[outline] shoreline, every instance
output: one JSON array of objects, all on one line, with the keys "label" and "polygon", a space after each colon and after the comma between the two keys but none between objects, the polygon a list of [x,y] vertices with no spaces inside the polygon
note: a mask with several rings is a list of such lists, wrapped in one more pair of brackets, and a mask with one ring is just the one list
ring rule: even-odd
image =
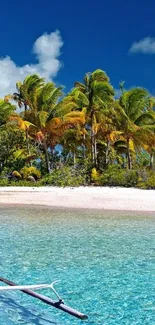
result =
[{"label": "shoreline", "polygon": [[150,212],[151,214],[155,212],[155,190],[144,190],[132,188],[128,188],[114,187],[113,188],[107,187],[67,187],[63,188],[55,187],[0,187],[0,207],[11,207],[24,205],[25,206],[39,206],[50,207],[60,209],[64,208],[75,209],[85,209],[117,211],[123,211],[128,213],[131,212],[140,212],[145,213]]}]

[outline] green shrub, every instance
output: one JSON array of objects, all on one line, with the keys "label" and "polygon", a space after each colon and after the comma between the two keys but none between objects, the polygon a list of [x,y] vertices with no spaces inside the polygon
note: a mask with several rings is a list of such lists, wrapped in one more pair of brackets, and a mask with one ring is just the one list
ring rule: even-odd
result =
[{"label": "green shrub", "polygon": [[138,182],[138,175],[137,171],[133,170],[127,170],[121,169],[116,166],[110,166],[110,167],[106,169],[104,173],[100,176],[99,181],[99,185],[114,186],[131,187],[135,186]]},{"label": "green shrub", "polygon": [[127,170],[125,173],[126,185],[129,187],[135,187],[137,185],[138,181],[138,172],[135,170]]},{"label": "green shrub", "polygon": [[43,186],[63,186],[61,187],[70,186],[76,186],[85,185],[86,181],[86,176],[84,172],[84,174],[79,170],[69,167],[64,167],[64,168],[52,171],[51,174],[46,176],[39,181],[39,184]]},{"label": "green shrub", "polygon": [[8,186],[8,182],[9,183],[7,178],[0,178],[0,187],[3,186]]},{"label": "green shrub", "polygon": [[147,172],[147,176],[144,180],[142,177],[140,178],[138,183],[137,186],[138,188],[147,189],[155,189],[155,174],[151,172]]},{"label": "green shrub", "polygon": [[9,181],[7,186],[11,186],[22,187],[37,187],[39,186],[39,182],[32,183],[31,181],[23,180],[16,181],[12,180],[10,182]]}]

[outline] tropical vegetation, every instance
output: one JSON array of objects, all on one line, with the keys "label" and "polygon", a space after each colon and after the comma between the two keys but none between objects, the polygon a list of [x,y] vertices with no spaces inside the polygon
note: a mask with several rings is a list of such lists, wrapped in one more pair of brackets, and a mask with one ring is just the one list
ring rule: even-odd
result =
[{"label": "tropical vegetation", "polygon": [[143,188],[155,188],[155,161],[155,99],[145,88],[137,87],[126,90],[124,82],[120,83],[120,93],[118,97],[106,73],[99,69],[91,73],[86,73],[82,82],[76,81],[69,93],[65,94],[63,86],[57,86],[51,81],[46,82],[44,78],[34,74],[26,77],[23,82],[18,81],[16,85],[16,92],[12,94],[6,94],[5,98],[0,100],[0,185],[28,185],[33,182],[35,186],[46,185],[70,186],[87,185],[135,186]]}]

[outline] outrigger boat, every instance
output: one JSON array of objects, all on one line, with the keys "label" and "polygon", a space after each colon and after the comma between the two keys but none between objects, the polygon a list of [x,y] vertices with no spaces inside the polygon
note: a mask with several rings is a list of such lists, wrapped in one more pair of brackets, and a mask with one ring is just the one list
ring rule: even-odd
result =
[{"label": "outrigger boat", "polygon": [[[0,291],[19,290],[26,294],[38,299],[47,304],[63,311],[69,314],[82,320],[84,320],[88,319],[88,316],[64,304],[63,300],[61,298],[57,292],[54,287],[54,285],[57,281],[52,282],[54,283],[48,284],[26,285],[18,285],[11,281],[7,279],[0,277],[0,281],[8,285],[9,286],[0,286]],[[44,295],[36,293],[37,292],[31,291],[34,290],[46,289],[44,288],[49,288],[53,291],[57,298],[57,301],[54,300]]]}]

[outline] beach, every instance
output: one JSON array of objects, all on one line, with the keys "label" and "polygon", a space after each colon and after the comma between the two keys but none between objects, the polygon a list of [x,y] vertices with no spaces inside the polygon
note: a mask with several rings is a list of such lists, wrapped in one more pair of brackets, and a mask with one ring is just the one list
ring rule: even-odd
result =
[{"label": "beach", "polygon": [[28,205],[30,206],[37,205],[60,208],[78,208],[93,209],[129,211],[146,211],[155,212],[155,190],[144,190],[132,188],[127,188],[93,187],[79,187],[75,188],[71,187],[60,188],[56,187],[0,187],[0,205],[10,206],[11,205]]}]

